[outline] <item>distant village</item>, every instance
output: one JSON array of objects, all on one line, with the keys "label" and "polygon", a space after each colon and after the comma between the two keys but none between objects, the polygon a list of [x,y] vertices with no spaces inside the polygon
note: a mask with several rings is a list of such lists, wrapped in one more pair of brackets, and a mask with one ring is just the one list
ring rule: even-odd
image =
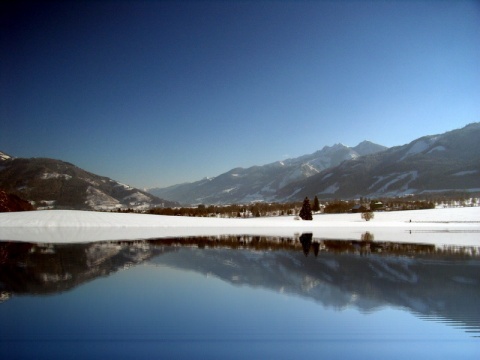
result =
[{"label": "distant village", "polygon": [[[311,210],[313,214],[332,213],[356,213],[390,211],[399,211],[441,208],[480,206],[480,199],[477,197],[471,197],[467,194],[458,195],[459,193],[440,197],[427,199],[416,196],[411,196],[395,198],[375,199],[361,198],[357,200],[342,200],[320,201],[315,196],[311,204]],[[279,203],[271,203],[257,202],[252,204],[212,205],[205,205],[201,204],[197,206],[168,208],[154,208],[144,212],[152,214],[176,216],[211,217],[244,218],[274,216],[295,216],[299,214],[303,204],[302,202]],[[135,212],[130,209],[117,210],[123,212]]]}]

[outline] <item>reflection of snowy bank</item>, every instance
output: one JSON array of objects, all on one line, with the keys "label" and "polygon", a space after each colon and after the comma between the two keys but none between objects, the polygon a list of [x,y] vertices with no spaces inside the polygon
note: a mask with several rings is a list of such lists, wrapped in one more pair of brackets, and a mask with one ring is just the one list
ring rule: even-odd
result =
[{"label": "reflection of snowy bank", "polygon": [[3,291],[1,292],[0,293],[0,303],[1,303],[8,300],[9,298],[10,300],[11,294],[9,292]]},{"label": "reflection of snowy bank", "polygon": [[480,232],[480,206],[479,207],[459,208],[389,212],[379,212],[375,214],[375,219],[368,222],[363,221],[359,214],[329,214],[315,215],[313,221],[295,221],[293,217],[275,217],[240,219],[173,217],[156,215],[126,214],[66,210],[7,213],[0,214],[0,240],[28,241],[61,243],[129,239],[140,239],[179,236],[193,236],[235,234],[248,234],[278,236],[289,236],[309,232],[316,238],[345,239],[360,239],[367,231],[374,235],[375,240],[380,240],[459,245],[478,245]]}]

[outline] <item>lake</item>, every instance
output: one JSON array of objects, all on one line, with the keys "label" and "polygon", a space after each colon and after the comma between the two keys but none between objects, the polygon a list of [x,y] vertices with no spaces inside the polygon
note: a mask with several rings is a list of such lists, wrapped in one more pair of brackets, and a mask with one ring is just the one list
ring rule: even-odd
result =
[{"label": "lake", "polygon": [[136,359],[169,358],[187,359],[263,358],[296,359],[303,357],[374,359],[443,359],[479,359],[480,352],[480,247],[377,241],[374,234],[366,233],[356,240],[314,238],[308,233],[292,237],[228,236],[177,238],[71,244],[39,244],[27,242],[0,242],[0,358],[71,359],[100,358]]}]

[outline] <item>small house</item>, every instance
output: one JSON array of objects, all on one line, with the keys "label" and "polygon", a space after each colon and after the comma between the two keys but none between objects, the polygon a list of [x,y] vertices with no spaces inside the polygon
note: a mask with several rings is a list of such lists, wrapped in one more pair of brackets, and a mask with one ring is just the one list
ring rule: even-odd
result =
[{"label": "small house", "polygon": [[385,207],[383,203],[379,201],[375,202],[372,202],[370,205],[371,210],[374,211],[381,210],[385,210]]},{"label": "small house", "polygon": [[351,210],[352,213],[360,213],[368,211],[368,210],[364,205],[358,204],[354,206]]}]

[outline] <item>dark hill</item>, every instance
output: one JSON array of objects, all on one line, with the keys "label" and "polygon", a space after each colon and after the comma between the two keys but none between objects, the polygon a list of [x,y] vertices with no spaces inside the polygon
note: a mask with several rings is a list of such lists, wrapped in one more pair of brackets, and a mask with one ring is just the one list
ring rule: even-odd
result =
[{"label": "dark hill", "polygon": [[70,163],[58,160],[46,158],[23,158],[1,157],[0,162],[0,187],[6,191],[34,203],[38,208],[72,209],[99,210],[109,210],[125,208],[140,209],[146,209],[154,206],[163,207],[176,206],[175,202],[167,201],[140,190],[118,182],[111,179],[88,172]]}]

